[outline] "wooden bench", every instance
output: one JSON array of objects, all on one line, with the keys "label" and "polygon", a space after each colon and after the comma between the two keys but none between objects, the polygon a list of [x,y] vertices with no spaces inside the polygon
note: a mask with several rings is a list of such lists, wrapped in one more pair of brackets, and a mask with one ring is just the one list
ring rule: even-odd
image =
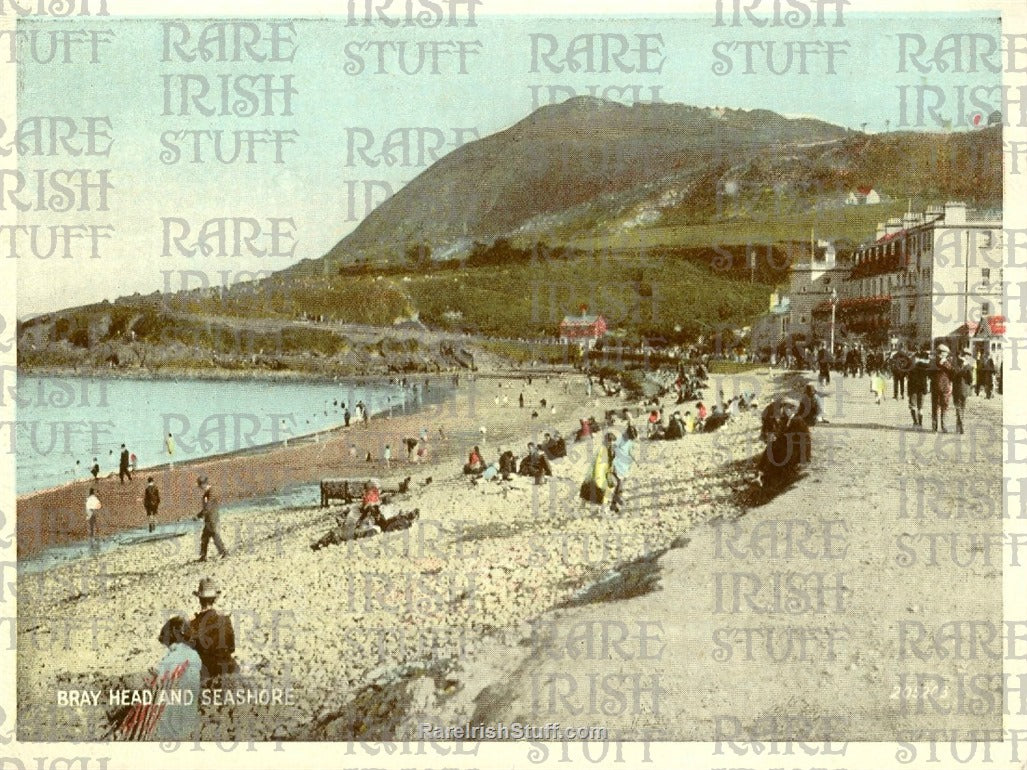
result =
[{"label": "wooden bench", "polygon": [[355,479],[332,478],[320,480],[320,507],[328,507],[331,500],[340,500],[347,504],[358,502],[362,499],[364,485],[369,479]]},{"label": "wooden bench", "polygon": [[[320,480],[320,507],[328,507],[331,500],[340,500],[347,504],[362,501],[364,484],[372,479],[366,478],[355,479],[351,478],[331,478]],[[381,502],[386,503],[390,495],[397,494],[404,494],[409,490],[410,478],[406,477],[395,489],[391,488],[380,487]]]}]

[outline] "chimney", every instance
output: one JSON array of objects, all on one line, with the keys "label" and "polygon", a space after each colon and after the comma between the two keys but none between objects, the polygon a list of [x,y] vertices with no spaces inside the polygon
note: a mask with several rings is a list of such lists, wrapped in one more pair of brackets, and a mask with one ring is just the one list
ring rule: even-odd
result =
[{"label": "chimney", "polygon": [[957,202],[951,201],[945,203],[944,210],[944,220],[946,225],[962,225],[966,224],[966,204],[963,202]]},{"label": "chimney", "polygon": [[885,224],[880,222],[877,225],[875,240],[879,240],[884,237],[886,233]]},{"label": "chimney", "polygon": [[912,213],[905,213],[902,218],[902,225],[903,229],[908,229],[918,224],[920,215]]},{"label": "chimney", "polygon": [[588,309],[588,305],[583,303],[580,307],[580,315],[583,317],[587,315]]},{"label": "chimney", "polygon": [[892,218],[887,221],[885,228],[885,235],[891,235],[898,232],[902,229],[902,221],[898,218]]}]

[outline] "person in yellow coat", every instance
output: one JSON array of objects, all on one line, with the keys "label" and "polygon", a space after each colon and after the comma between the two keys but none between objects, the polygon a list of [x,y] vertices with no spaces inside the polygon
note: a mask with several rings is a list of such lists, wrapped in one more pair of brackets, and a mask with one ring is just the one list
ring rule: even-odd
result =
[{"label": "person in yellow coat", "polygon": [[613,468],[615,434],[607,433],[601,446],[596,453],[590,474],[582,484],[581,496],[584,501],[602,505],[608,493],[616,487],[617,482]]}]

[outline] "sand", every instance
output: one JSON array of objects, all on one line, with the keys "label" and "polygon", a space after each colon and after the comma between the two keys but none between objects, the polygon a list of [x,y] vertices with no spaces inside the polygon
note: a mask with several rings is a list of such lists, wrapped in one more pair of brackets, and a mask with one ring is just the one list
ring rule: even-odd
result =
[{"label": "sand", "polygon": [[[897,618],[921,620],[927,627],[975,609],[981,619],[999,620],[1001,568],[984,565],[969,571],[895,564],[894,536],[940,529],[938,521],[898,520],[891,506],[896,484],[921,477],[915,462],[895,472],[896,442],[932,441],[905,429],[909,418],[901,404],[870,405],[858,381],[850,381],[845,417],[815,429],[815,460],[798,484],[761,508],[742,510],[735,491],[747,483],[747,460],[760,451],[757,413],[745,412],[714,434],[690,436],[676,442],[642,442],[640,460],[626,486],[627,508],[618,514],[580,503],[576,490],[590,463],[591,446],[575,443],[568,458],[555,462],[553,479],[539,488],[526,479],[476,486],[460,473],[467,439],[414,477],[415,489],[398,507],[421,510],[421,519],[408,531],[313,551],[309,548],[331,525],[331,515],[313,506],[236,515],[225,529],[232,558],[195,565],[196,535],[116,549],[94,560],[50,569],[19,584],[19,738],[23,740],[100,738],[105,730],[106,708],[56,706],[56,689],[105,687],[136,680],[163,655],[155,634],[166,616],[196,612],[192,591],[200,577],[213,576],[224,589],[218,605],[234,617],[242,681],[250,687],[291,691],[293,706],[225,705],[204,707],[202,737],[209,739],[366,740],[413,736],[419,723],[456,724],[475,719],[606,725],[618,736],[711,739],[717,715],[737,715],[740,730],[770,730],[768,718],[830,716],[837,686],[847,692],[845,737],[882,737],[892,729],[950,725],[952,717],[894,719],[898,702],[888,698],[896,676],[894,624]],[[711,596],[714,572],[739,568],[765,579],[775,571],[803,568],[845,573],[847,611],[804,621],[788,614],[718,615]],[[825,567],[774,559],[718,560],[712,521],[738,521],[742,534],[765,519],[844,519],[850,522],[848,555]],[[716,626],[799,625],[844,626],[857,637],[834,658],[771,666],[765,659],[717,661],[710,635]],[[660,674],[659,709],[643,690],[638,708],[603,707],[603,693],[591,704],[584,684],[589,674],[645,677]],[[534,397],[547,397],[559,406],[550,422],[569,434],[580,412],[597,414],[622,400],[604,399],[584,407],[581,375],[567,375],[547,385],[536,381]],[[536,427],[516,406],[516,390],[505,409],[486,398],[487,453],[526,442]],[[568,629],[582,620],[625,624],[622,646],[639,653],[642,621],[660,658],[627,658],[591,633],[568,642]],[[975,401],[969,419],[979,426],[997,425],[1001,402]],[[1002,472],[987,452],[999,451],[978,433],[974,473]],[[583,680],[567,703],[546,701],[551,685],[564,695],[566,673]],[[777,737],[806,737],[824,732],[823,722],[782,728]],[[947,662],[943,672],[991,670],[992,662]],[[781,385],[774,377],[755,375],[762,394]],[[990,531],[1002,523],[983,518],[972,531]],[[941,458],[929,473],[952,472]],[[953,489],[946,503],[971,493]],[[614,643],[620,639],[617,625],[608,625]],[[468,440],[478,429],[464,420]],[[974,725],[991,725],[985,714]]]},{"label": "sand", "polygon": [[[17,551],[20,560],[54,546],[83,541],[89,537],[83,507],[90,486],[95,486],[103,505],[100,527],[101,536],[147,525],[142,500],[147,476],[153,476],[162,496],[158,522],[175,521],[195,516],[201,508],[196,479],[201,473],[210,477],[223,505],[276,492],[294,484],[316,482],[325,477],[375,476],[392,482],[424,468],[407,463],[403,438],[417,438],[424,427],[429,430],[429,462],[465,455],[479,439],[479,426],[486,424],[495,442],[508,435],[512,426],[527,427],[533,403],[541,413],[534,425],[551,424],[556,417],[566,422],[569,407],[582,403],[563,393],[562,386],[552,390],[548,405],[558,404],[558,416],[538,407],[545,383],[533,378],[533,388],[524,385],[528,372],[522,376],[482,374],[475,378],[465,374],[450,400],[415,413],[373,416],[367,426],[354,424],[313,438],[291,439],[288,446],[238,452],[209,459],[139,470],[123,486],[115,475],[20,496],[17,503]],[[392,467],[387,469],[381,457],[386,444],[392,445]],[[517,405],[517,395],[524,389],[527,400],[523,413]],[[508,404],[496,406],[493,400],[498,393],[508,395]],[[350,457],[350,445],[356,445],[356,459]],[[372,452],[372,463],[365,462],[366,452]],[[577,390],[583,395],[585,385],[577,383]],[[440,427],[446,432],[445,440],[440,439]]]}]

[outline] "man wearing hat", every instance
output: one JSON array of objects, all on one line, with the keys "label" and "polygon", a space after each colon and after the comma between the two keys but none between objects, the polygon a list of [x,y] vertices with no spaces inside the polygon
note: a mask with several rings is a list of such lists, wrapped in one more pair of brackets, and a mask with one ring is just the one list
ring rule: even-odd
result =
[{"label": "man wearing hat", "polygon": [[957,426],[957,433],[964,434],[963,418],[967,397],[971,387],[974,362],[970,350],[963,350],[952,369],[952,398],[956,416]]},{"label": "man wearing hat", "polygon": [[911,416],[915,425],[922,427],[923,396],[928,392],[928,380],[929,364],[928,353],[924,350],[920,350],[915,355],[913,365],[909,372],[907,386],[908,401]]},{"label": "man wearing hat", "polygon": [[199,562],[206,562],[209,542],[212,538],[220,556],[225,559],[228,555],[228,551],[225,547],[218,530],[219,522],[219,512],[218,499],[206,475],[197,478],[197,484],[203,491],[202,508],[197,517],[203,519],[204,525],[201,537]]},{"label": "man wearing hat", "polygon": [[948,432],[945,423],[945,416],[950,405],[953,389],[952,385],[953,373],[952,365],[949,356],[949,349],[947,345],[941,344],[937,346],[935,360],[931,368],[931,392],[932,430],[936,432],[940,426],[942,432]]},{"label": "man wearing hat", "polygon": [[188,642],[196,649],[201,661],[201,676],[204,682],[212,678],[237,672],[238,665],[234,658],[235,645],[234,630],[230,616],[218,613],[213,606],[221,592],[212,578],[204,578],[199,581],[198,589],[193,592],[200,602],[200,611],[189,621]]}]

